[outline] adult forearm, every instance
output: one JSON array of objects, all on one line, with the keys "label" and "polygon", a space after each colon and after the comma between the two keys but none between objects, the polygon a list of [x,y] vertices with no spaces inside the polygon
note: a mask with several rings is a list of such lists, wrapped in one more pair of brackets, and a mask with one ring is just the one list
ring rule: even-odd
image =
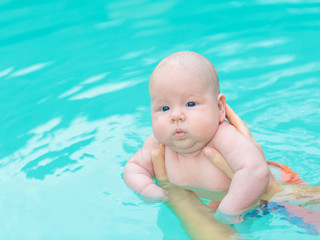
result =
[{"label": "adult forearm", "polygon": [[[172,185],[169,182],[166,186],[162,186],[169,192],[169,200],[167,204],[181,221],[185,230],[191,238],[195,240],[199,239],[231,239],[237,234],[236,230],[228,225],[219,222],[214,218],[214,214],[213,210],[206,205],[192,192]],[[237,238],[235,239],[240,239],[238,235]]]},{"label": "adult forearm", "polygon": [[281,184],[282,191],[275,194],[274,195],[269,201],[284,202],[298,205],[302,204],[306,205],[311,204],[316,204],[320,206],[320,187],[319,185],[315,186],[293,185],[295,184],[283,184],[282,186]]}]

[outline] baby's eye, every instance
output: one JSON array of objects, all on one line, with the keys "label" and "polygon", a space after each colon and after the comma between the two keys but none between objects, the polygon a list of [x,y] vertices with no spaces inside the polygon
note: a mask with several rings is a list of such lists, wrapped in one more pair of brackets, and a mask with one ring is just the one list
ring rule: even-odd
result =
[{"label": "baby's eye", "polygon": [[160,109],[163,111],[164,111],[164,112],[169,110],[171,108],[168,106],[164,106]]},{"label": "baby's eye", "polygon": [[189,107],[193,107],[197,104],[194,102],[188,102],[187,105]]}]

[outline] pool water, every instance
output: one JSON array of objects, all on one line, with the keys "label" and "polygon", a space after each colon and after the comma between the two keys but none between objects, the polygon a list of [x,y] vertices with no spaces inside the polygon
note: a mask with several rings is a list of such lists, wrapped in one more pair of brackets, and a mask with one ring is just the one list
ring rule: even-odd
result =
[{"label": "pool water", "polygon": [[[142,0],[106,1],[45,0],[40,1],[4,0],[0,4],[0,223],[0,239],[189,239],[177,218],[163,203],[145,203],[123,184],[122,173],[125,163],[141,146],[148,135],[152,133],[149,110],[148,79],[157,62],[173,52],[184,50],[196,51],[206,56],[217,68],[221,83],[221,90],[227,96],[227,101],[248,125],[254,136],[263,147],[268,159],[287,164],[309,184],[320,184],[319,170],[320,166],[320,0],[285,0],[223,1]],[[250,239],[317,239],[320,235],[310,233],[307,229],[287,221],[278,212],[253,220],[245,221],[238,229],[241,236]]]}]

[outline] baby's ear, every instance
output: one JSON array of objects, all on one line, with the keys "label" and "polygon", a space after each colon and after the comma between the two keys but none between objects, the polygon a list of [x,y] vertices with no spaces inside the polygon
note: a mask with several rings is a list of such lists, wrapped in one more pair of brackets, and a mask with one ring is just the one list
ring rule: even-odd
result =
[{"label": "baby's ear", "polygon": [[219,94],[217,98],[218,102],[219,114],[219,121],[220,123],[224,121],[226,117],[226,112],[225,108],[226,104],[226,98],[224,94]]}]

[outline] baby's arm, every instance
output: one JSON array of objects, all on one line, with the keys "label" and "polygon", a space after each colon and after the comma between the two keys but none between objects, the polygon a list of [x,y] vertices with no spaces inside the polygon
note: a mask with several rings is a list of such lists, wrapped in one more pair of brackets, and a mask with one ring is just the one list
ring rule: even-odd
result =
[{"label": "baby's arm", "polygon": [[232,169],[235,173],[228,192],[220,204],[219,207],[220,212],[236,216],[242,213],[257,202],[264,193],[269,183],[270,173],[265,159],[263,155],[255,145],[251,141],[236,130],[233,126],[226,122],[223,122],[219,127],[212,143],[222,154]]},{"label": "baby's arm", "polygon": [[141,195],[144,200],[149,201],[157,201],[161,200],[165,201],[168,200],[168,195],[166,191],[155,184],[153,180],[154,172],[152,160],[151,156],[152,146],[155,139],[153,135],[150,135],[147,139],[141,149],[139,149],[137,153],[127,162],[125,166],[123,175],[125,183],[133,190],[140,195]]}]

